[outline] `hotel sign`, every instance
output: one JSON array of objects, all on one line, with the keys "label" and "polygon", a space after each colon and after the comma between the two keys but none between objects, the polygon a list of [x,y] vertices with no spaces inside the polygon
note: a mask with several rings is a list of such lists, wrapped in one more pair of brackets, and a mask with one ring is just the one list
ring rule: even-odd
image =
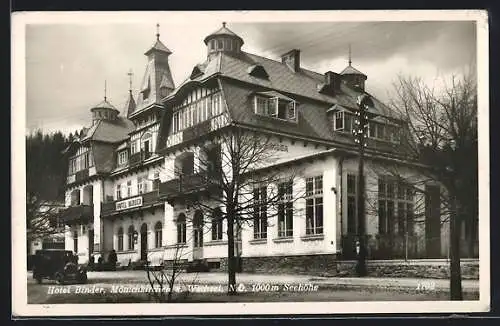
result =
[{"label": "hotel sign", "polygon": [[117,202],[116,203],[116,209],[117,211],[131,208],[139,207],[143,205],[143,200],[142,196],[138,196],[140,197],[136,197]]}]

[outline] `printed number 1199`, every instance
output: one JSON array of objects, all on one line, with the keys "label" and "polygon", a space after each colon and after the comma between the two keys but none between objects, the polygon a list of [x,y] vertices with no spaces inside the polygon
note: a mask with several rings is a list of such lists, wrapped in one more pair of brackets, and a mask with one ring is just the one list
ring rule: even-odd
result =
[{"label": "printed number 1199", "polygon": [[424,291],[435,290],[435,281],[421,281],[423,282],[419,282],[416,289],[418,291]]}]

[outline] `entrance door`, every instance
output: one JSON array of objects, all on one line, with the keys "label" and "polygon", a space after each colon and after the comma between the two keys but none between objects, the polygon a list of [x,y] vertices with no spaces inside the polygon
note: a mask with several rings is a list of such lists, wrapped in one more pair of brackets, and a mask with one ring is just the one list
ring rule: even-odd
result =
[{"label": "entrance door", "polygon": [[141,240],[140,244],[141,248],[140,247],[141,260],[142,260],[146,261],[147,259],[148,246],[147,235],[147,225],[145,222],[141,227],[140,233]]},{"label": "entrance door", "polygon": [[193,221],[193,260],[198,260],[203,258],[203,213],[199,210],[195,212],[195,213]]}]

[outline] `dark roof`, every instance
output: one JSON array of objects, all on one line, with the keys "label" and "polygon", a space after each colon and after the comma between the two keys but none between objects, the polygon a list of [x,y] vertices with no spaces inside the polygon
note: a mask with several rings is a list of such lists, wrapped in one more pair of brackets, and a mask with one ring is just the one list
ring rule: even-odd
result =
[{"label": "dark roof", "polygon": [[328,122],[325,118],[328,105],[322,105],[317,103],[307,102],[300,103],[297,112],[297,122],[284,121],[270,117],[255,114],[252,95],[256,93],[257,88],[244,85],[228,79],[223,79],[220,84],[224,93],[227,106],[233,121],[240,124],[299,136],[304,136],[317,139],[332,139],[332,133]]},{"label": "dark roof", "polygon": [[366,76],[366,75],[350,65],[349,65],[339,74],[343,75],[347,75],[354,74]]},{"label": "dark roof", "polygon": [[105,99],[103,101],[96,105],[91,108],[91,112],[94,109],[109,109],[113,110],[118,111],[114,106]]},{"label": "dark roof", "polygon": [[99,141],[111,143],[115,143],[120,142],[128,138],[128,134],[135,129],[134,124],[129,120],[123,117],[119,116],[114,120],[100,120],[93,125],[88,131],[82,140],[89,139],[95,141]]},{"label": "dark roof", "polygon": [[210,39],[217,36],[230,36],[236,38],[237,38],[241,41],[242,45],[244,43],[242,38],[236,34],[226,27],[226,23],[223,23],[223,25],[221,28],[207,36],[204,40],[204,43],[207,44]]},{"label": "dark roof", "polygon": [[[333,94],[325,94],[318,91],[325,81],[324,75],[302,68],[298,71],[294,72],[281,62],[253,54],[243,52],[236,54],[220,52],[202,65],[202,73],[184,81],[168,98],[174,97],[185,86],[191,83],[199,83],[214,77],[219,76],[231,119],[236,123],[302,136],[334,141],[336,137],[328,117],[327,110],[336,105],[349,109],[358,109],[357,100],[360,95],[367,94],[364,90],[350,86],[345,82],[340,83],[340,89]],[[297,111],[298,118],[296,123],[272,118],[254,114],[254,109],[251,96],[258,92],[271,92],[294,99],[299,103]],[[376,98],[372,98],[375,110],[381,115],[388,117],[395,117],[394,112]],[[261,65],[270,76],[265,79],[252,76],[247,71],[256,65]]]},{"label": "dark roof", "polygon": [[127,115],[129,115],[134,111],[136,107],[136,103],[132,94],[132,92],[130,92],[125,105],[125,110],[123,111],[127,112]]},{"label": "dark roof", "polygon": [[172,50],[171,52],[158,38],[157,40],[153,46],[146,52],[145,51],[145,55],[149,55],[150,53],[154,51],[158,51],[163,52],[168,54],[172,54]]}]

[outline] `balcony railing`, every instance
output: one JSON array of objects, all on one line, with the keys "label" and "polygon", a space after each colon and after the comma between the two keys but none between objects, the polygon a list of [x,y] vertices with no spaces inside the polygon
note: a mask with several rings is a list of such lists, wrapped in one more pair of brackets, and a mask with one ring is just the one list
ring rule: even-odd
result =
[{"label": "balcony railing", "polygon": [[169,200],[174,198],[188,194],[210,189],[218,186],[220,178],[220,172],[202,172],[196,174],[180,176],[180,177],[161,183],[159,188],[160,198]]},{"label": "balcony railing", "polygon": [[140,165],[143,161],[151,157],[152,156],[152,152],[141,151],[131,155],[129,159],[129,166],[133,167],[134,166]]},{"label": "balcony railing", "polygon": [[105,216],[108,215],[112,215],[133,210],[139,210],[143,208],[149,207],[156,204],[160,204],[158,189],[150,192],[113,201],[109,202],[101,203],[101,215]]},{"label": "balcony railing", "polygon": [[92,220],[93,216],[93,205],[77,205],[75,206],[71,206],[67,208],[61,212],[61,221],[68,225],[76,223],[85,223]]}]

